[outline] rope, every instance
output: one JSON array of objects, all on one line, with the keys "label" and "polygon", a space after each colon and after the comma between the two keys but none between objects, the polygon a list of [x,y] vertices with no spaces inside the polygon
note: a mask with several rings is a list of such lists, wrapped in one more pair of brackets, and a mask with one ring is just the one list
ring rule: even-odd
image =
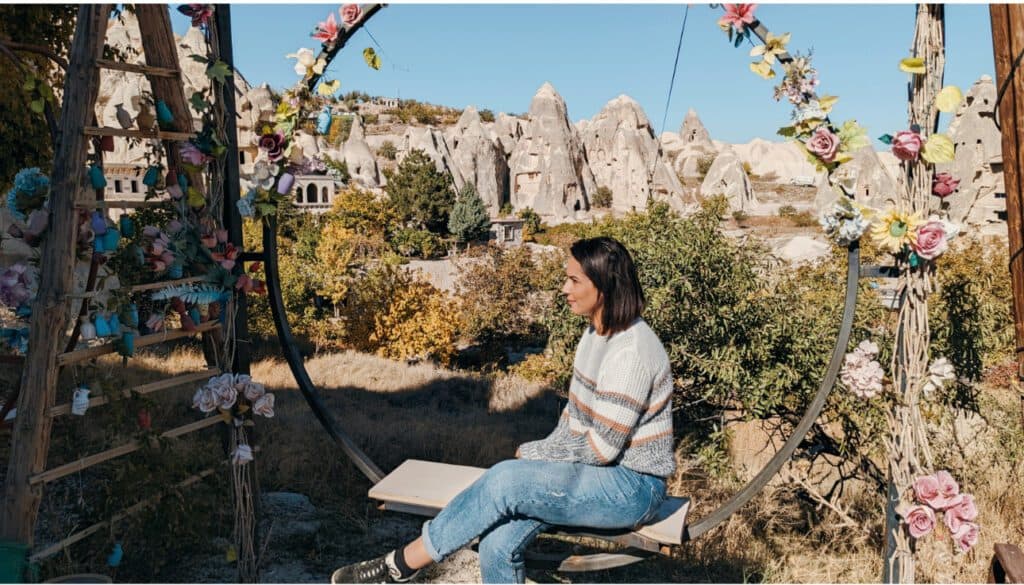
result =
[{"label": "rope", "polygon": [[1022,49],[1012,64],[1009,72],[998,92],[997,99],[993,109],[994,112],[998,110],[999,105],[1003,97],[1005,92],[1013,78],[1024,56],[1024,49]]},{"label": "rope", "polygon": [[664,132],[665,125],[667,118],[668,111],[674,86],[674,81],[676,76],[681,49],[690,6],[686,5],[684,16],[681,27],[670,83],[660,131],[659,136]]}]

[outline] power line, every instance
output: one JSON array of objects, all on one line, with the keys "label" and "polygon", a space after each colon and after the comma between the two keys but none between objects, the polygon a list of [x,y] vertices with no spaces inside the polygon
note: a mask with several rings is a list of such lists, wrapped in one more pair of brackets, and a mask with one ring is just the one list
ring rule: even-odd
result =
[{"label": "power line", "polygon": [[674,82],[676,76],[683,38],[687,21],[690,6],[688,3],[685,10],[677,46],[674,64],[672,73],[662,122],[659,136],[664,133],[665,124],[667,119],[668,110],[670,105]]}]

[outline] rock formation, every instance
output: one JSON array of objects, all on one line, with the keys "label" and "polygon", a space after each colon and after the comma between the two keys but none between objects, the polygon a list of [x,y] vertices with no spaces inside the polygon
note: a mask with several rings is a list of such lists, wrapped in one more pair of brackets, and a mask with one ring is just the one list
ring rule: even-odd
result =
[{"label": "rock formation", "polygon": [[742,161],[749,165],[750,173],[758,176],[765,180],[787,183],[797,182],[811,184],[817,174],[813,165],[807,160],[807,156],[801,148],[792,141],[776,142],[756,138],[748,143],[731,146]]},{"label": "rock formation", "polygon": [[364,188],[371,189],[380,187],[380,177],[376,160],[365,139],[365,133],[361,117],[355,114],[350,133],[343,146],[342,150],[349,174],[353,180]]},{"label": "rock formation", "polygon": [[450,146],[455,166],[465,181],[473,183],[478,193],[493,216],[497,216],[501,207],[508,199],[508,182],[509,170],[503,149],[490,138],[483,126],[478,111],[473,107],[467,107],[455,127]]},{"label": "rock formation", "polygon": [[596,188],[594,177],[587,163],[582,143],[568,118],[565,101],[548,82],[538,90],[531,103],[529,117],[522,136],[515,146],[510,159],[511,186],[510,201],[515,209],[532,208],[545,219],[552,222],[562,222],[582,216],[590,207],[589,201]]},{"label": "rock formation", "polygon": [[497,141],[501,146],[507,158],[512,152],[516,144],[523,135],[523,122],[518,118],[503,113],[499,113],[492,128]]},{"label": "rock formation", "polygon": [[955,222],[977,225],[1002,221],[1000,214],[1006,210],[1005,198],[997,198],[1002,175],[993,170],[993,160],[998,167],[1001,160],[1001,135],[994,116],[994,106],[996,99],[996,88],[991,77],[986,75],[981,77],[967,92],[964,100],[950,124],[948,134],[955,144],[955,158],[953,162],[937,166],[937,171],[949,172],[960,181],[958,189],[948,198],[950,218]]},{"label": "rock formation", "polygon": [[456,189],[461,188],[464,183],[460,170],[455,166],[452,154],[442,132],[433,127],[419,127],[409,126],[406,131],[398,148],[398,161],[403,160],[406,155],[415,149],[423,150],[434,162],[437,170],[451,175]]},{"label": "rock formation", "polygon": [[683,189],[676,175],[665,163],[659,151],[660,145],[655,137],[650,123],[639,104],[629,97],[621,95],[608,103],[591,121],[577,126],[582,129],[582,137],[588,161],[597,185],[609,188],[612,193],[612,209],[618,211],[645,210],[649,198],[666,201],[677,210],[683,211]]},{"label": "rock formation", "polygon": [[[878,209],[883,209],[895,204],[898,196],[896,179],[887,169],[881,157],[890,153],[878,153],[870,146],[865,146],[854,153],[852,160],[842,166],[835,172],[842,176],[835,178],[845,180],[846,184],[854,186],[854,201]],[[818,179],[818,191],[815,198],[815,207],[819,212],[824,210],[839,197],[840,193],[835,187],[830,186],[825,175],[821,174]]]},{"label": "rock formation", "polygon": [[718,195],[725,195],[728,201],[730,210],[737,211],[751,212],[758,204],[749,179],[744,169],[741,161],[731,147],[725,146],[716,157],[701,186],[701,195],[706,198]]}]

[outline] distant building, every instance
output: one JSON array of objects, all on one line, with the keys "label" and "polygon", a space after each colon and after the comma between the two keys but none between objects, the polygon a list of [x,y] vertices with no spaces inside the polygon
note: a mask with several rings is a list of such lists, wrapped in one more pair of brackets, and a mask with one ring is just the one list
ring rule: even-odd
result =
[{"label": "distant building", "polygon": [[329,211],[333,205],[336,189],[335,179],[329,175],[297,175],[295,179],[293,190],[295,207],[301,210],[319,214]]},{"label": "distant building", "polygon": [[490,231],[488,239],[502,246],[518,246],[523,244],[523,238],[524,220],[520,218],[510,217],[492,218],[491,221]]}]

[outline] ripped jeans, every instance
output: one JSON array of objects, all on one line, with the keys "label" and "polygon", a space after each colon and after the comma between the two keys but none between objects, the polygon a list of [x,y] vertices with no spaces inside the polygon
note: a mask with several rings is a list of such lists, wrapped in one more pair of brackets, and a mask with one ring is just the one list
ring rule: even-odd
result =
[{"label": "ripped jeans", "polygon": [[525,579],[523,550],[540,532],[552,525],[606,529],[633,528],[652,520],[665,498],[666,488],[664,479],[639,473],[621,466],[602,467],[573,463],[515,459],[504,461],[492,467],[478,480],[458,495],[433,519],[424,524],[422,535],[426,550],[436,563],[479,536],[479,555],[483,583],[523,583]]}]

